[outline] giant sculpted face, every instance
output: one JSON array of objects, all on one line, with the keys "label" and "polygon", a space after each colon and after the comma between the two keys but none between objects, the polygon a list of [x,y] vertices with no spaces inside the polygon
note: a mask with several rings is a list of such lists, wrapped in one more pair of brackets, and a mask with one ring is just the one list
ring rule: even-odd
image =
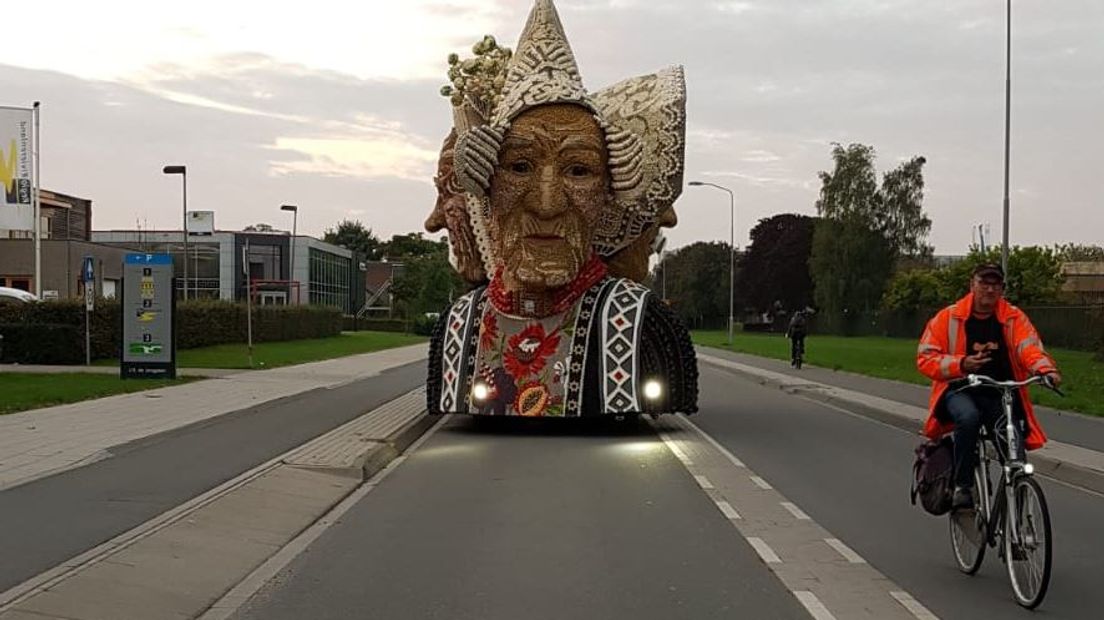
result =
[{"label": "giant sculpted face", "polygon": [[452,262],[458,273],[468,282],[477,283],[484,281],[487,277],[469,217],[465,195],[455,177],[454,160],[456,133],[452,130],[443,143],[438,163],[438,170],[434,180],[437,191],[437,198],[433,210],[424,225],[428,232],[435,233],[447,228],[451,251]]},{"label": "giant sculpted face", "polygon": [[590,256],[595,223],[609,199],[609,178],[606,147],[602,132],[592,114],[583,107],[570,104],[551,104],[532,108],[516,117],[505,135],[498,162],[491,184],[488,229],[498,262],[503,265],[503,282],[507,290],[540,293],[571,283]]}]

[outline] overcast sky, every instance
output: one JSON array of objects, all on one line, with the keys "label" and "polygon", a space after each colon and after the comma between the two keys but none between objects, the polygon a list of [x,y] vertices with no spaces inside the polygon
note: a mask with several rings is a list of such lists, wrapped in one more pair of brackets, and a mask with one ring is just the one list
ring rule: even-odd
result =
[{"label": "overcast sky", "polygon": [[[431,179],[439,143],[451,124],[447,101],[438,95],[450,51],[470,56],[470,45],[488,32],[512,48],[530,7],[529,0],[314,0],[304,3],[190,0],[186,3],[109,0],[81,3],[41,0],[21,4],[18,22],[6,22],[0,59],[0,106],[42,101],[42,187],[93,199],[95,228],[180,228],[180,179],[159,173],[164,164],[188,165],[190,209],[214,210],[218,229],[234,229],[260,222],[291,228],[282,203],[300,204],[299,231],[317,236],[343,218],[359,219],[382,236],[419,229],[435,197]],[[971,242],[971,224],[988,223],[996,239],[1001,229],[1004,87],[1004,2],[1000,0],[558,0],[557,5],[589,90],[672,64],[685,65],[688,87],[687,178],[727,185],[737,194],[737,245],[758,219],[781,212],[814,213],[819,171],[830,167],[830,143],[862,142],[876,147],[880,172],[917,153],[927,158],[925,204],[937,253],[962,253]],[[1104,35],[1104,3],[1099,0],[1019,1],[1014,2],[1011,199],[1013,244],[1104,243]],[[709,188],[687,188],[677,206],[681,224],[669,234],[672,249],[697,240],[728,240],[727,195]]]}]

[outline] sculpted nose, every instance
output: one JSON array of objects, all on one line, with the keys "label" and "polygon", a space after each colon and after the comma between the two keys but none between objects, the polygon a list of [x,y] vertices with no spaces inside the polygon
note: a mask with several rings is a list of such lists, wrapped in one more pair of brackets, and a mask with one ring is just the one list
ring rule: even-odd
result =
[{"label": "sculpted nose", "polygon": [[548,165],[541,168],[539,180],[539,190],[536,194],[536,199],[530,208],[538,217],[545,218],[554,217],[565,211],[568,205],[567,198],[559,178],[558,171],[555,166]]}]

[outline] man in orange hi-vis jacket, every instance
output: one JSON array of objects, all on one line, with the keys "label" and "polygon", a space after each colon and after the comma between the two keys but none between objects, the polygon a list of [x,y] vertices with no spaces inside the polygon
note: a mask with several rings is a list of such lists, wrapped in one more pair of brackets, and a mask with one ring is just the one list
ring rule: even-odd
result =
[{"label": "man in orange hi-vis jacket", "polygon": [[[1001,396],[996,390],[947,391],[959,380],[970,374],[986,375],[996,380],[1023,380],[1035,373],[1049,375],[1056,386],[1062,381],[1054,361],[1046,352],[1037,332],[1025,313],[1004,299],[1004,273],[999,266],[989,264],[977,267],[972,274],[970,293],[934,316],[928,323],[918,347],[916,367],[933,381],[924,434],[934,439],[954,430],[955,486],[952,505],[954,509],[972,507],[977,434],[982,423],[991,428],[1001,414]],[[1047,439],[1035,416],[1025,387],[1015,395],[1015,409],[1021,441],[1028,450],[1040,448]]]}]

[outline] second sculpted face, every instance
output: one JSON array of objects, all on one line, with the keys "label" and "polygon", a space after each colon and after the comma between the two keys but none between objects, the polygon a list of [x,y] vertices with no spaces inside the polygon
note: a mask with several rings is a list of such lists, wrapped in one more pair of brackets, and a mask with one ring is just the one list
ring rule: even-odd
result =
[{"label": "second sculpted face", "polygon": [[554,104],[536,107],[521,114],[514,120],[506,134],[491,185],[488,227],[496,256],[503,266],[503,280],[507,290],[540,293],[566,285],[573,280],[589,257],[596,221],[610,198],[607,151],[603,133],[591,113],[582,107],[569,104]]}]

